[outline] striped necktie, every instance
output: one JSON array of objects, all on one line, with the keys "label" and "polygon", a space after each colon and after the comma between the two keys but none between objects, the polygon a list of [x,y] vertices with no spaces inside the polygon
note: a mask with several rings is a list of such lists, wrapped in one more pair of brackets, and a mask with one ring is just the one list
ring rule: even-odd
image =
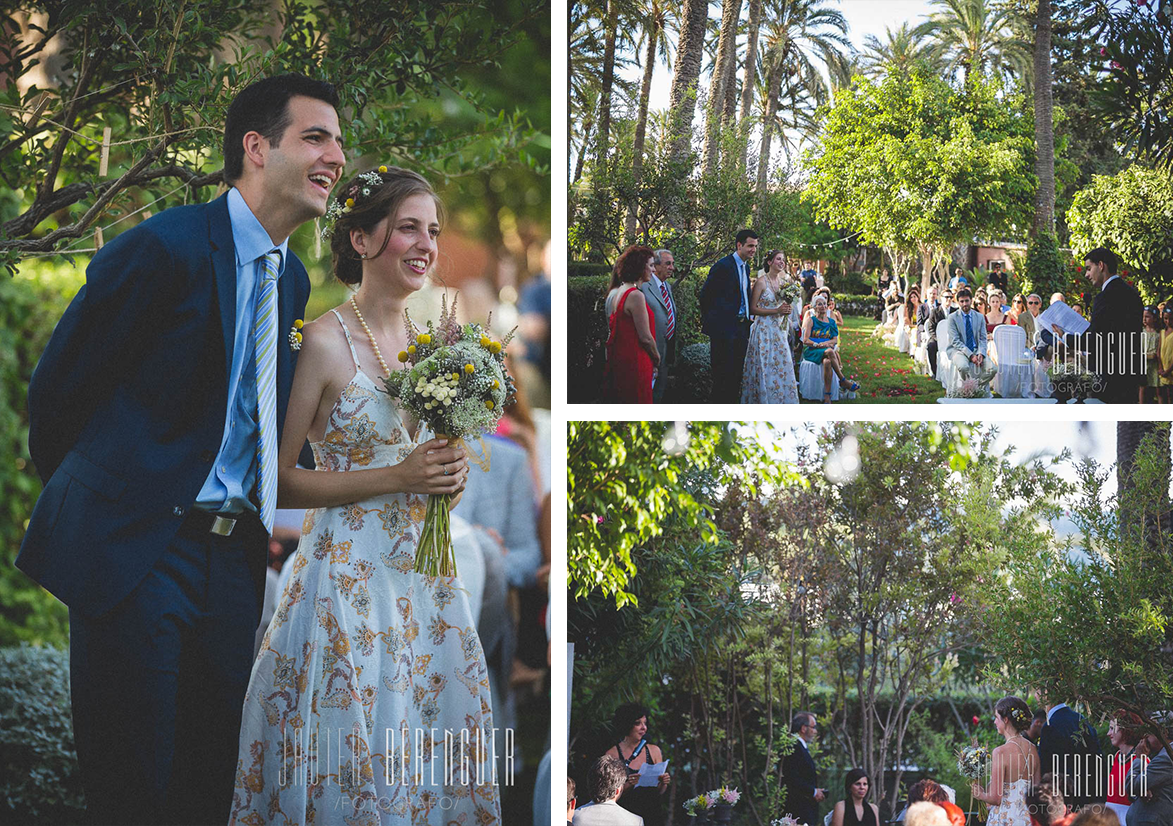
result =
[{"label": "striped necktie", "polygon": [[663,300],[667,310],[667,318],[665,338],[669,339],[673,336],[674,330],[674,311],[666,282],[662,281],[660,285],[661,293]]},{"label": "striped necktie", "polygon": [[267,531],[272,532],[277,492],[276,374],[277,324],[278,318],[277,283],[281,254],[275,250],[263,256],[261,267],[261,277],[255,311],[254,331],[257,399],[258,403],[258,443],[257,447],[258,467],[257,485],[260,504],[260,517]]}]

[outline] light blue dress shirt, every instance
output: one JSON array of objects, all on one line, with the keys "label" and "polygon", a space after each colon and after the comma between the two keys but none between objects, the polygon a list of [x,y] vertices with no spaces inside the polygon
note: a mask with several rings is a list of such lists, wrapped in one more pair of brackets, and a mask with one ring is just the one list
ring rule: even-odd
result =
[{"label": "light blue dress shirt", "polygon": [[250,498],[256,483],[258,437],[256,371],[254,361],[255,342],[254,329],[255,310],[263,256],[276,249],[280,254],[279,282],[285,268],[288,238],[276,245],[235,187],[228,192],[227,203],[235,250],[236,275],[235,327],[228,379],[228,402],[222,440],[214,463],[196,501],[196,508],[211,512],[238,513],[244,510],[256,512],[256,506]]}]

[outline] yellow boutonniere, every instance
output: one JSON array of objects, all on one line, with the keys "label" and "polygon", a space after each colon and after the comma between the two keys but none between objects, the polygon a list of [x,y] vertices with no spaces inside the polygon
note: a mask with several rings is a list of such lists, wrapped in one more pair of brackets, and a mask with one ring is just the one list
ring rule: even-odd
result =
[{"label": "yellow boutonniere", "polygon": [[303,338],[301,331],[304,323],[302,319],[296,319],[290,332],[288,338],[291,350],[296,351],[300,351]]}]

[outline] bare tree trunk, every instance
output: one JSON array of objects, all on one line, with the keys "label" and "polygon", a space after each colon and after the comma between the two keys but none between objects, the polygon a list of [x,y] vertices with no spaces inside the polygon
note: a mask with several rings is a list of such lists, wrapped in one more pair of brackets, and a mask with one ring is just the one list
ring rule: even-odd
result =
[{"label": "bare tree trunk", "polygon": [[767,98],[765,111],[762,123],[762,132],[758,163],[755,202],[755,216],[759,214],[764,206],[767,191],[770,151],[774,121],[776,116],[782,75],[781,60],[776,60],[770,67],[767,80]]},{"label": "bare tree trunk", "polygon": [[757,45],[762,9],[762,0],[749,0],[748,40],[738,120],[742,127],[742,138],[740,146],[739,168],[744,170],[747,162],[749,129],[748,123],[752,110],[757,77]]},{"label": "bare tree trunk", "polygon": [[[646,35],[648,41],[640,93],[638,117],[633,147],[633,188],[637,193],[641,181],[649,99],[655,59],[656,42],[659,32],[659,23],[654,17],[650,17]],[[627,245],[636,241],[637,203],[628,204],[625,232]]]},{"label": "bare tree trunk", "polygon": [[[708,0],[685,0],[680,19],[681,21],[670,96],[670,107],[668,137],[671,163],[684,164],[691,149],[692,120],[695,113],[697,80],[700,73],[708,8]],[[682,219],[680,206],[674,204],[668,212],[668,222],[673,228],[681,229]]]},{"label": "bare tree trunk", "polygon": [[1035,22],[1034,65],[1034,111],[1036,146],[1036,171],[1039,181],[1035,199],[1035,215],[1031,235],[1035,237],[1042,233],[1053,233],[1055,194],[1053,106],[1052,95],[1051,42],[1052,23],[1051,18],[1051,0],[1037,0],[1038,7]]},{"label": "bare tree trunk", "polygon": [[716,167],[719,155],[720,139],[720,129],[726,97],[727,85],[732,74],[731,68],[735,65],[737,23],[740,11],[741,0],[723,0],[722,12],[717,51],[710,88],[703,155],[702,174],[707,175]]},{"label": "bare tree trunk", "polygon": [[584,163],[590,146],[590,138],[594,125],[594,114],[592,111],[587,117],[583,125],[583,142],[576,161],[572,182],[576,182],[581,178],[584,167]]}]

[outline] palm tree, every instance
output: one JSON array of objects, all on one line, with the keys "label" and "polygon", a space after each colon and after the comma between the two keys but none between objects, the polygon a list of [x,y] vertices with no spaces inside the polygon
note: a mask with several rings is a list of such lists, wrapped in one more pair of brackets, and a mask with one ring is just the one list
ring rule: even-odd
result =
[{"label": "palm tree", "polygon": [[951,74],[960,68],[963,75],[963,83],[968,84],[972,72],[985,73],[987,69],[997,74],[1008,73],[1023,79],[1029,75],[1030,56],[1026,46],[1015,30],[1015,14],[1008,8],[994,6],[991,0],[932,0],[938,11],[913,31],[917,35],[934,37],[937,55],[946,61],[946,71]]},{"label": "palm tree", "polygon": [[[766,73],[765,106],[757,172],[757,193],[754,209],[760,212],[767,186],[771,145],[781,100],[786,100],[791,110],[795,110],[794,90],[802,88],[816,100],[825,99],[830,92],[812,60],[816,55],[825,64],[831,64],[842,51],[850,49],[846,20],[841,12],[828,6],[830,0],[767,0],[763,62]],[[786,98],[781,98],[784,85],[792,94]]]},{"label": "palm tree", "polygon": [[925,34],[913,30],[906,21],[897,29],[886,28],[886,41],[882,41],[874,35],[867,35],[864,42],[864,50],[860,56],[860,63],[865,73],[871,76],[882,75],[892,66],[903,74],[907,74],[916,63],[924,61],[934,64],[935,58],[933,46],[926,42]]},{"label": "palm tree", "polygon": [[717,53],[713,68],[709,99],[709,112],[706,126],[702,173],[707,173],[715,167],[718,159],[720,126],[725,122],[724,111],[728,94],[735,82],[737,26],[742,0],[722,0],[722,14],[718,39]]},{"label": "palm tree", "polygon": [[1035,197],[1035,214],[1031,234],[1035,238],[1041,233],[1053,233],[1055,196],[1054,145],[1051,55],[1051,0],[1036,0],[1038,5],[1035,22],[1033,63],[1034,111],[1036,146],[1035,168],[1039,182]]},{"label": "palm tree", "polygon": [[[670,161],[674,164],[684,164],[691,147],[691,130],[696,101],[696,84],[700,73],[708,6],[707,0],[684,0],[680,18],[680,26],[670,94],[670,114],[668,140]],[[680,222],[679,210],[673,209],[668,218],[670,225],[679,228]]]},{"label": "palm tree", "polygon": [[[633,187],[637,192],[642,176],[644,148],[645,147],[650,90],[654,67],[658,56],[667,63],[671,60],[668,30],[675,23],[678,5],[674,0],[647,0],[637,15],[643,19],[643,32],[636,49],[645,48],[644,69],[640,90],[636,128],[633,146]],[[635,242],[637,213],[634,205],[629,205],[626,221],[625,232],[628,243]]]},{"label": "palm tree", "polygon": [[747,39],[747,47],[738,121],[742,125],[743,137],[740,143],[739,169],[745,170],[748,151],[748,121],[752,111],[756,82],[758,75],[758,60],[757,47],[762,11],[763,0],[750,0]]}]

